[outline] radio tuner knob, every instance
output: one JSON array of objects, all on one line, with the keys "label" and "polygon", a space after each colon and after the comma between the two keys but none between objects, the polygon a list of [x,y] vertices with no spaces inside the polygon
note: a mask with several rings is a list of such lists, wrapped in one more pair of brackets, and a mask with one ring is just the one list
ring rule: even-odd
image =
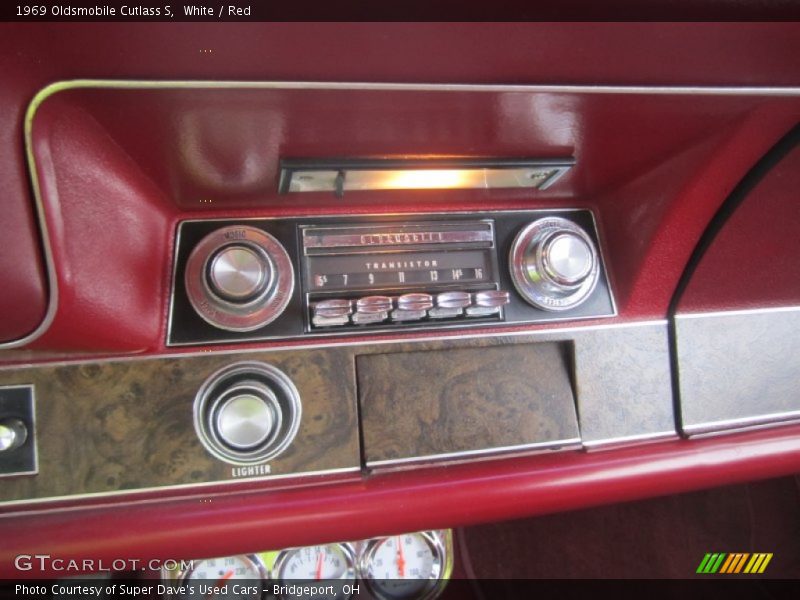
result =
[{"label": "radio tuner knob", "polygon": [[294,271],[288,254],[278,240],[263,230],[249,226],[227,226],[212,232],[201,239],[192,251],[186,263],[184,282],[187,295],[191,304],[199,316],[208,323],[220,329],[237,332],[253,331],[269,324],[281,315],[291,299],[294,289]]},{"label": "radio tuner knob", "polygon": [[271,275],[271,270],[269,259],[263,254],[249,247],[241,245],[231,245],[217,252],[211,259],[209,263],[208,277],[212,290],[222,298],[234,302],[244,302],[256,296],[266,286]]},{"label": "radio tuner knob", "polygon": [[563,311],[576,307],[588,299],[595,287],[599,278],[599,261],[594,242],[583,229],[571,221],[560,217],[548,217],[533,222],[520,231],[512,245],[509,259],[512,279],[517,290],[528,303],[540,309],[551,311]]},{"label": "radio tuner knob", "polygon": [[551,234],[542,244],[541,254],[543,271],[553,285],[569,289],[576,287],[590,274],[594,265],[594,258],[593,251],[588,242],[574,233],[570,232]]}]

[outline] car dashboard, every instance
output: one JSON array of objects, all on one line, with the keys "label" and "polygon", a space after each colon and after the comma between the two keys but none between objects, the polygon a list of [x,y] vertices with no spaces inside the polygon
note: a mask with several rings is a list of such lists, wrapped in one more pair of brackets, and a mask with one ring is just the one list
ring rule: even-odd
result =
[{"label": "car dashboard", "polygon": [[[211,26],[207,39],[186,25],[151,25],[149,43],[138,25],[113,24],[104,32],[81,25],[3,26],[7,77],[1,128],[8,153],[0,158],[3,199],[0,318],[0,570],[20,577],[19,556],[172,561],[153,570],[165,596],[184,597],[192,578],[226,584],[231,576],[294,585],[295,579],[335,579],[340,598],[362,585],[376,598],[432,598],[445,591],[458,549],[452,530],[469,525],[576,509],[795,473],[800,463],[800,404],[794,388],[800,369],[800,264],[794,251],[800,226],[795,197],[800,175],[797,27],[792,24],[600,24],[587,25],[503,24],[275,24]],[[507,36],[531,63],[495,46],[483,56],[468,41],[478,33],[496,41]],[[761,70],[737,60],[736,40],[746,32]],[[598,59],[588,64],[573,47],[577,27]],[[444,41],[475,61],[428,54]],[[118,56],[116,35],[136,47],[137,63]],[[93,56],[66,53],[72,35],[81,39]],[[392,587],[407,570],[428,583]],[[370,50],[373,72],[357,66],[357,56]],[[41,575],[59,574],[52,562],[36,567]],[[258,55],[287,57],[284,63],[258,60]],[[539,49],[560,60],[533,59]]]}]

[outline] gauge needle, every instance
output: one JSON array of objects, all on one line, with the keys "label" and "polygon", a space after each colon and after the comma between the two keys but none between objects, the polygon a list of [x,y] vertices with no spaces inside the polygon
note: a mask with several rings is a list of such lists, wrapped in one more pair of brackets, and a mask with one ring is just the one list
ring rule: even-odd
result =
[{"label": "gauge needle", "polygon": [[403,553],[402,544],[400,539],[398,536],[397,541],[397,548],[398,550],[397,555],[397,559],[398,573],[401,578],[405,578],[405,561]]},{"label": "gauge needle", "polygon": [[[233,576],[234,572],[233,570],[229,570],[218,579],[214,586],[214,588],[218,588],[222,586],[224,582]],[[215,595],[214,589],[213,589],[204,597],[207,599]]]},{"label": "gauge needle", "polygon": [[321,551],[318,555],[315,576],[316,580],[320,580],[321,579],[323,560],[323,554]]}]

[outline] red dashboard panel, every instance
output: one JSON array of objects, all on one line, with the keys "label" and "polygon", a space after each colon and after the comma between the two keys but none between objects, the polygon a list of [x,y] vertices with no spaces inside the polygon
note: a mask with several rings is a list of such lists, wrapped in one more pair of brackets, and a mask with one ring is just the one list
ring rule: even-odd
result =
[{"label": "red dashboard panel", "polygon": [[727,220],[698,264],[691,281],[682,294],[678,310],[683,313],[770,307],[795,306],[800,302],[800,266],[794,253],[786,250],[795,247],[800,229],[800,210],[797,204],[797,191],[800,187],[800,149],[796,148],[779,161],[755,186]]},{"label": "red dashboard panel", "polygon": [[[799,101],[791,97],[728,96],[717,93],[649,93],[640,89],[583,89],[400,87],[395,89],[290,85],[170,84],[157,90],[147,83],[124,85],[99,82],[45,90],[31,113],[30,141],[60,299],[53,324],[34,348],[133,352],[164,348],[162,324],[170,276],[172,235],[179,219],[201,216],[267,216],[296,213],[425,212],[442,209],[479,210],[500,206],[593,208],[603,229],[621,317],[650,318],[664,315],[676,282],[704,227],[739,178],[795,121]],[[325,193],[279,196],[276,192],[280,157],[574,157],[577,165],[548,191],[508,190],[348,193],[343,202]]]},{"label": "red dashboard panel", "polygon": [[[0,161],[0,175],[5,184],[3,237],[10,247],[0,259],[2,279],[13,292],[3,295],[3,314],[15,314],[0,324],[0,339],[12,340],[34,330],[44,316],[48,294],[25,170],[22,140],[23,113],[36,92],[53,81],[73,78],[340,81],[535,84],[751,85],[781,86],[797,84],[798,38],[793,24],[387,24],[381,25],[361,24],[113,24],[98,27],[90,24],[4,24],[0,43],[3,78],[0,135],[7,152]],[[646,296],[637,310],[653,314],[661,311]],[[666,292],[670,283],[660,279],[640,283]],[[675,223],[664,235],[673,236],[688,223]],[[653,138],[644,128],[639,139]],[[661,252],[655,260],[663,260],[668,253]]]}]

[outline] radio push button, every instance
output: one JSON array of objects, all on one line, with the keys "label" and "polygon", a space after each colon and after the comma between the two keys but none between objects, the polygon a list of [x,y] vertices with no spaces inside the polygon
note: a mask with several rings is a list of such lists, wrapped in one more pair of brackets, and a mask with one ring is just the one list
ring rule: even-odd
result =
[{"label": "radio push button", "polygon": [[429,318],[439,319],[454,318],[463,315],[463,309],[473,304],[470,293],[459,291],[451,291],[437,294],[436,299],[436,306],[428,311]]},{"label": "radio push button", "polygon": [[431,295],[426,293],[408,293],[397,298],[397,307],[391,314],[391,320],[400,322],[407,321],[414,321],[424,319],[427,315],[427,310],[433,307],[433,299]]},{"label": "radio push button", "polygon": [[486,316],[500,313],[501,308],[510,302],[510,295],[508,291],[498,290],[489,290],[485,291],[474,293],[474,306],[466,308],[466,315],[473,317]]},{"label": "radio push button", "polygon": [[411,311],[420,310],[424,311],[433,307],[433,299],[431,295],[426,293],[410,293],[399,296],[397,300],[397,305],[398,309]]},{"label": "radio push button", "polygon": [[357,300],[356,305],[356,312],[352,317],[353,324],[368,324],[379,323],[388,319],[389,313],[392,310],[393,304],[392,298],[385,296],[367,296]]},{"label": "radio push button", "polygon": [[314,325],[319,327],[332,326],[341,326],[349,323],[352,312],[352,301],[345,299],[330,299],[321,301],[315,304],[313,308],[313,312],[312,321]]}]

